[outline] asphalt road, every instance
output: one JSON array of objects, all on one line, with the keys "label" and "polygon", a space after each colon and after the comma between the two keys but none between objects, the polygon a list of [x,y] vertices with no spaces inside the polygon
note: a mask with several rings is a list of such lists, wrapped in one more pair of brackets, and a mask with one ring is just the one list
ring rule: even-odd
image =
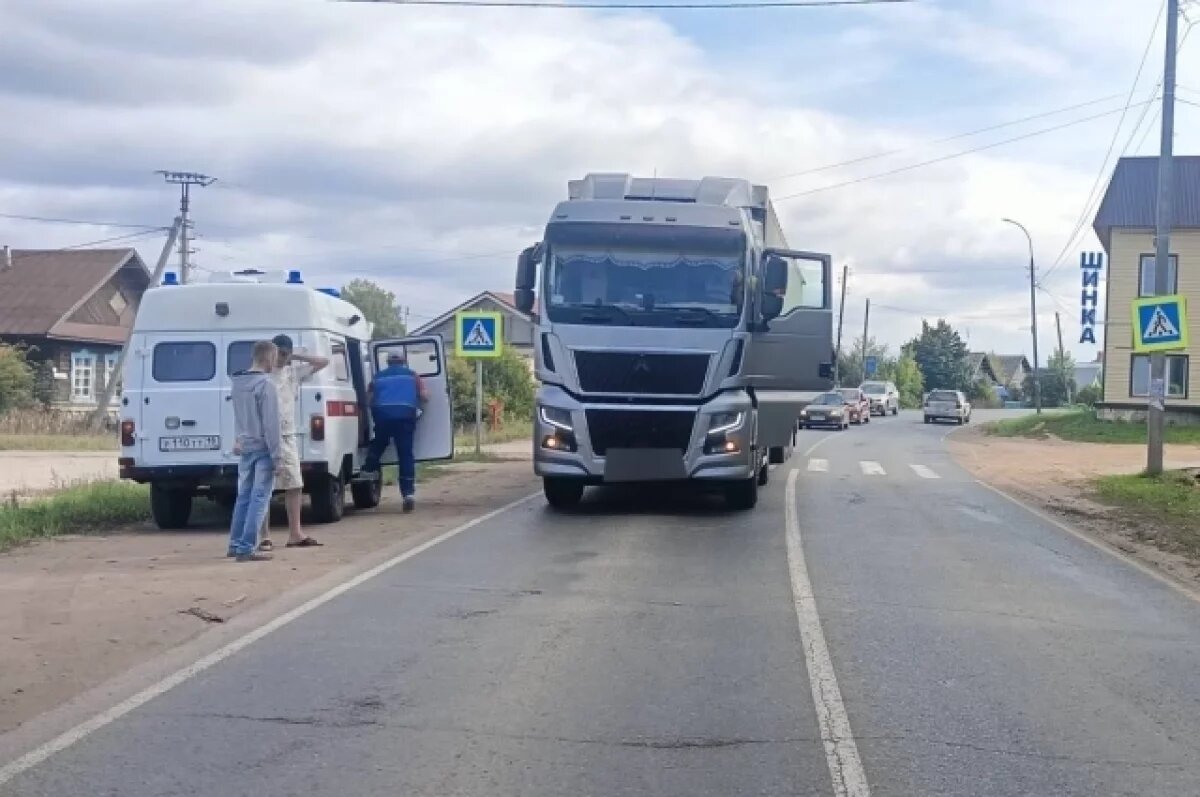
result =
[{"label": "asphalt road", "polygon": [[1200,606],[1151,577],[1075,538],[975,483],[947,458],[941,437],[950,430],[904,414],[845,432],[804,432],[794,461],[779,469],[756,511],[736,515],[711,502],[654,492],[594,491],[579,515],[553,515],[538,500],[521,505],[396,565],[89,735],[0,787],[3,797],[230,795],[518,795],[522,797],[580,795],[828,795],[834,793],[798,623],[785,531],[786,471],[796,467],[796,516],[830,661],[872,795],[1200,795]]}]

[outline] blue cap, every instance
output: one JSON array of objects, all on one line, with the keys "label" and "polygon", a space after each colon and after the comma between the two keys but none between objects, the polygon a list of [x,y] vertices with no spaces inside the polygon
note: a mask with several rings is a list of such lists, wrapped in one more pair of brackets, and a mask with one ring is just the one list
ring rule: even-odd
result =
[{"label": "blue cap", "polygon": [[179,285],[178,276],[176,272],[170,271],[165,273],[161,284],[164,286],[174,286]]},{"label": "blue cap", "polygon": [[289,270],[287,282],[289,284],[303,284],[303,280],[301,276],[301,272],[298,270]]}]

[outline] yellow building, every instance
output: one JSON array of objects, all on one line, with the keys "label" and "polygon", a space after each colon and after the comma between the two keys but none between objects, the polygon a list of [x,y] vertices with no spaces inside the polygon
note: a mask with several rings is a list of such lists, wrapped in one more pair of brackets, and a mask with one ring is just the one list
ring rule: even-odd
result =
[{"label": "yellow building", "polygon": [[[1155,217],[1157,202],[1158,157],[1120,158],[1092,226],[1107,253],[1106,276],[1107,298],[1097,321],[1103,323],[1103,400],[1099,408],[1101,417],[1133,419],[1144,418],[1150,387],[1149,355],[1132,352],[1131,304],[1135,299],[1153,294],[1155,274]],[[1175,157],[1172,204],[1173,214],[1168,275],[1171,291],[1188,296],[1190,348],[1167,356],[1167,420],[1179,422],[1200,422],[1200,156]],[[1081,266],[1081,297],[1083,326],[1086,331],[1093,290],[1085,261]]]}]

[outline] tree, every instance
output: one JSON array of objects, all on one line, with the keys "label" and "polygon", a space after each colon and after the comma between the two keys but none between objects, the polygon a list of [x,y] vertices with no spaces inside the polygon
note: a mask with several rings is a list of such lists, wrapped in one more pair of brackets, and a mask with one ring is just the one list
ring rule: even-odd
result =
[{"label": "tree", "polygon": [[881,378],[892,381],[896,386],[899,393],[900,407],[907,409],[918,408],[922,406],[924,393],[924,383],[922,375],[917,363],[911,354],[905,353],[898,358],[887,362],[885,367],[881,366]]},{"label": "tree", "polygon": [[935,326],[922,320],[922,333],[904,346],[904,351],[915,360],[922,374],[925,387],[931,389],[961,390],[969,393],[972,386],[968,347],[959,334],[944,319],[940,319]]},{"label": "tree", "polygon": [[342,298],[358,307],[363,313],[365,319],[374,325],[373,339],[377,340],[387,338],[403,337],[406,333],[406,328],[394,293],[369,280],[363,279],[355,279],[341,289]]},{"label": "tree", "polygon": [[883,378],[882,373],[889,359],[887,346],[878,343],[874,338],[868,338],[866,355],[878,358],[878,369],[873,377],[868,377],[864,375],[865,360],[863,350],[863,341],[861,337],[854,341],[850,350],[841,352],[838,361],[839,385],[844,386],[856,387],[869,378]]},{"label": "tree", "polygon": [[991,381],[985,378],[981,378],[973,384],[967,394],[969,399],[974,407],[979,408],[997,408],[1001,406],[1001,402],[998,397],[995,387]]},{"label": "tree", "polygon": [[50,409],[56,397],[56,382],[52,364],[46,360],[40,360],[33,366],[34,374],[32,389],[32,398],[41,408],[46,410]]},{"label": "tree", "polygon": [[1088,407],[1092,407],[1102,399],[1100,387],[1096,385],[1089,385],[1079,389],[1075,397],[1075,403],[1084,405]]},{"label": "tree", "polygon": [[[493,400],[503,402],[505,418],[526,420],[532,417],[534,398],[534,384],[527,362],[512,349],[505,349],[499,358],[484,360],[483,374],[485,418],[488,403]],[[475,366],[472,361],[456,357],[450,359],[448,373],[450,379],[455,426],[471,426],[475,419]]]},{"label": "tree", "polygon": [[26,358],[26,354],[22,349],[12,346],[0,344],[0,413],[32,403],[33,395],[34,373]]},{"label": "tree", "polygon": [[[1071,355],[1065,352],[1061,357],[1057,351],[1050,356],[1046,368],[1041,371],[1040,383],[1043,407],[1058,407],[1068,405],[1075,392],[1074,368],[1075,364]],[[1032,375],[1026,378],[1026,394],[1033,396]]]}]

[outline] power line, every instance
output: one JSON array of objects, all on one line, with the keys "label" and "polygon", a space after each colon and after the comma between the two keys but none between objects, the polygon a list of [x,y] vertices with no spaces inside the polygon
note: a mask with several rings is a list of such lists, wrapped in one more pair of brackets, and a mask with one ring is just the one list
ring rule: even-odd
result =
[{"label": "power line", "polygon": [[616,9],[699,10],[726,10],[749,9],[843,7],[911,3],[916,0],[747,0],[731,2],[614,2],[564,3],[540,2],[536,0],[450,0],[336,0],[345,3],[486,8],[510,8],[564,10]]},{"label": "power line", "polygon": [[136,239],[159,234],[171,228],[157,228],[157,229],[125,234],[52,249],[31,250],[26,252],[13,254],[11,259],[16,260],[35,256],[80,249],[103,244]]},{"label": "power line", "polygon": [[149,230],[165,230],[170,228],[157,225],[132,224],[103,221],[86,220],[5,213],[0,213],[0,218],[39,222],[92,226]]},{"label": "power line", "polygon": [[1120,98],[1122,94],[1114,94],[1094,100],[1040,113],[958,134],[902,148],[867,155],[844,161],[824,165],[770,178],[773,181],[812,174],[900,154],[927,147],[962,139],[1040,119],[1099,104],[1111,100]]},{"label": "power line", "polygon": [[776,203],[792,199],[895,175],[973,154],[1060,130],[1126,111],[1127,109],[1114,109],[1017,136],[964,150],[879,173],[774,198]]}]

